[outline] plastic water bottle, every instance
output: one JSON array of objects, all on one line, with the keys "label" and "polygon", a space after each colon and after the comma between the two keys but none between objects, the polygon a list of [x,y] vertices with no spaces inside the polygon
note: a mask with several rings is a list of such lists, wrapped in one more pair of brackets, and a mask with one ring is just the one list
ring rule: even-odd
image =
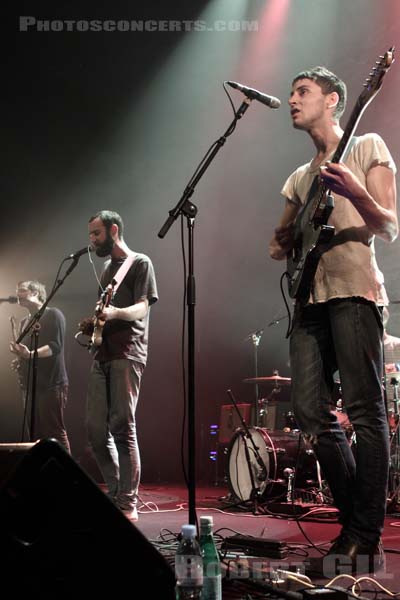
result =
[{"label": "plastic water bottle", "polygon": [[213,516],[200,516],[200,545],[203,562],[203,573],[204,577],[203,588],[201,595],[201,600],[222,600],[222,577],[220,560],[213,535]]},{"label": "plastic water bottle", "polygon": [[181,540],[175,555],[176,597],[177,600],[200,600],[203,583],[203,564],[200,547],[196,537],[196,526],[187,524],[182,526],[181,531]]}]

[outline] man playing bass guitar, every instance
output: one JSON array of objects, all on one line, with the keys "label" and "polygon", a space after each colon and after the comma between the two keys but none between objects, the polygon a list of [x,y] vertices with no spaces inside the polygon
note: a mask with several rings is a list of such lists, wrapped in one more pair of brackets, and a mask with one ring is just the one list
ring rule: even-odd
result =
[{"label": "man playing bass guitar", "polygon": [[[296,299],[290,342],[293,407],[297,423],[312,445],[339,512],[342,529],[322,562],[322,569],[331,564],[334,556],[345,557],[351,572],[368,572],[382,564],[384,557],[380,541],[386,509],[389,456],[389,434],[382,389],[382,307],[388,303],[382,276],[375,259],[374,236],[391,243],[399,235],[396,208],[395,164],[382,138],[372,133],[351,138],[344,161],[332,160],[345,132],[338,123],[346,105],[346,87],[343,81],[323,66],[300,72],[293,80],[289,101],[290,112],[294,128],[308,132],[317,151],[310,162],[296,169],[287,180],[282,191],[286,204],[280,224],[276,229],[269,248],[271,257],[278,260],[288,258],[288,264],[293,264],[293,249],[308,237],[307,225],[314,233],[320,222],[303,211],[310,204],[309,191],[315,178],[318,186],[331,192],[328,226],[331,232],[305,276],[311,274],[311,280],[298,286],[299,293],[290,294]],[[331,394],[334,386],[333,375],[337,368],[340,373],[343,403],[356,435],[356,459],[331,407]],[[292,272],[291,285],[303,268],[302,257]],[[302,247],[295,249],[300,257]]]}]

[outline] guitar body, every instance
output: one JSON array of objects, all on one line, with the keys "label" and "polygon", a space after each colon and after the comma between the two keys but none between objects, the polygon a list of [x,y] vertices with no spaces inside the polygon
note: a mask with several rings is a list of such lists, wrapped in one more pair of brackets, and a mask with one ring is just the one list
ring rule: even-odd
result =
[{"label": "guitar body", "polygon": [[[294,225],[294,244],[292,249],[287,255],[288,288],[290,297],[307,303],[311,291],[320,256],[325,252],[335,233],[334,227],[326,224],[334,207],[333,197],[317,175],[311,186],[306,202],[297,215]],[[365,83],[363,92],[359,96],[331,162],[338,163],[343,159],[351,145],[351,139],[363,112],[378,92],[382,84],[383,77],[390,67],[393,61],[394,46],[392,47],[377,61]]]},{"label": "guitar body", "polygon": [[326,196],[324,204],[320,206],[321,210],[318,218],[311,219],[310,211],[315,196],[322,193],[319,177],[315,177],[306,202],[297,215],[294,227],[294,245],[292,249],[287,255],[287,266],[289,293],[290,297],[306,302],[311,292],[311,288],[320,257],[334,236],[335,228],[326,224],[334,207],[333,197],[329,195]]}]

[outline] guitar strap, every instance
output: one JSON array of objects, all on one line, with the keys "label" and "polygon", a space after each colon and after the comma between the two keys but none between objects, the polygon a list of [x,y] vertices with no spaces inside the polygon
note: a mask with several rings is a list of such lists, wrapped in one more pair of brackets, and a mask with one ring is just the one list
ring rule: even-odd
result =
[{"label": "guitar strap", "polygon": [[132,252],[132,253],[128,254],[126,258],[123,263],[115,274],[111,282],[113,290],[113,296],[115,295],[119,287],[133,263],[136,256],[136,254]]},{"label": "guitar strap", "polygon": [[348,156],[357,138],[356,136],[352,136],[348,144],[345,152],[342,157],[341,161],[344,162]]}]

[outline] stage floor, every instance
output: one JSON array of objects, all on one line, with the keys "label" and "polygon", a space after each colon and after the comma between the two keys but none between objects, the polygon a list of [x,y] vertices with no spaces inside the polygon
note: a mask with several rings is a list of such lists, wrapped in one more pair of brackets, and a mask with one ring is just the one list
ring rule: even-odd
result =
[{"label": "stage floor", "polygon": [[[320,556],[340,530],[335,509],[328,505],[314,505],[296,501],[295,504],[261,503],[259,507],[252,505],[238,507],[233,505],[233,500],[225,486],[196,488],[195,493],[197,518],[206,514],[214,517],[214,530],[219,546],[222,550],[225,575],[223,582],[223,599],[244,598],[250,593],[253,598],[266,597],[249,584],[249,578],[261,581],[271,582],[271,577],[279,581],[273,587],[288,591],[297,591],[310,585],[327,586],[332,578],[312,577],[308,580],[301,578],[297,581],[284,573],[277,577],[277,569],[289,572],[304,573],[308,557]],[[169,561],[173,562],[176,537],[182,525],[188,522],[188,494],[185,486],[173,485],[145,485],[140,490],[139,520],[135,525]],[[386,597],[385,589],[394,594],[400,593],[400,513],[393,512],[386,517],[383,539],[386,565],[372,575],[358,574],[359,585],[355,593],[364,597]],[[239,548],[232,548],[232,539],[228,549],[224,551],[224,540],[237,534],[259,537],[286,544],[288,553],[284,558],[262,556],[259,550],[254,552],[254,558]],[[336,578],[332,585],[350,590],[356,581],[347,574],[346,565],[342,564],[343,575]]]}]

